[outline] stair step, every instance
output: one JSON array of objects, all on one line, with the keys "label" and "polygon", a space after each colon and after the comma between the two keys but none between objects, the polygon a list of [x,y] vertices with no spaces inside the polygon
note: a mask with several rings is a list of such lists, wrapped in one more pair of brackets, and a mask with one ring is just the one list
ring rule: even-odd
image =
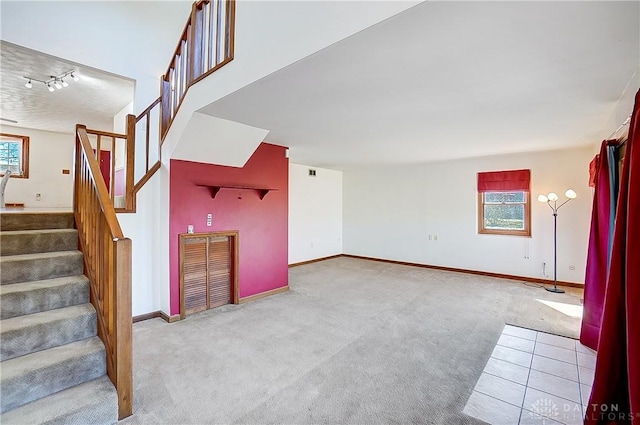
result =
[{"label": "stair step", "polygon": [[4,231],[0,233],[0,237],[2,242],[0,246],[0,255],[4,256],[13,255],[39,253],[59,251],[70,251],[78,249],[78,233],[76,229],[47,229],[43,230],[30,230]]},{"label": "stair step", "polygon": [[37,352],[2,362],[2,371],[0,383],[0,411],[4,412],[54,393],[97,378],[106,374],[106,358],[104,345],[97,336],[61,346]]},{"label": "stair step", "polygon": [[8,284],[78,275],[83,273],[83,254],[79,251],[61,251],[57,252],[30,254],[25,254],[0,257],[0,267],[3,271],[0,275],[0,285]]},{"label": "stair step", "polygon": [[27,213],[23,212],[3,212],[0,216],[0,230],[4,231],[27,230],[50,229],[73,228],[74,217],[72,212],[31,212]]},{"label": "stair step", "polygon": [[0,285],[0,320],[18,316],[32,314],[55,309],[89,303],[89,282],[87,277],[83,275],[65,277],[4,285]]},{"label": "stair step", "polygon": [[0,415],[0,424],[5,425],[43,424],[53,425],[84,425],[88,424],[107,425],[115,424],[118,419],[117,394],[113,385],[106,375],[97,379],[67,389],[1,414]]},{"label": "stair step", "polygon": [[68,307],[2,320],[0,324],[0,361],[3,361],[38,351],[45,350],[97,335],[97,322],[95,309],[90,303],[81,305]]}]

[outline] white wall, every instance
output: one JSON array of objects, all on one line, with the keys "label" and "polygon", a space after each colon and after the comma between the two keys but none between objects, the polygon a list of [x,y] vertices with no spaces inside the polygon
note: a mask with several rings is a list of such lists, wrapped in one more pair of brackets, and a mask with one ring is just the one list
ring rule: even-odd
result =
[{"label": "white wall", "polygon": [[[289,163],[289,264],[335,255],[342,254],[342,172],[338,171]],[[308,172],[310,168],[316,170],[316,177],[311,177]]]},{"label": "white wall", "polygon": [[168,195],[169,173],[167,168],[163,166],[154,175],[143,187],[138,193],[136,213],[126,213],[118,214],[118,219],[122,228],[124,235],[132,240],[132,311],[135,316],[160,310],[169,314],[169,242],[169,210]]},{"label": "white wall", "polygon": [[[588,185],[588,165],[593,155],[592,148],[588,146],[578,149],[497,156],[406,166],[368,168],[344,171],[343,200],[344,204],[343,239],[344,253],[425,264],[532,277],[542,277],[542,263],[547,262],[547,277],[553,278],[553,218],[549,206],[536,202],[537,194],[554,191],[562,195],[567,188],[573,188],[578,194],[578,198],[563,207],[558,214],[558,280],[583,283],[591,213],[592,192]],[[477,234],[477,207],[476,176],[478,172],[531,168],[532,210],[532,237],[484,235]],[[437,240],[429,240],[428,235],[437,235]]]},{"label": "white wall", "polygon": [[[29,178],[11,178],[6,187],[5,196],[6,203],[24,203],[26,207],[55,208],[72,208],[73,200],[73,174],[62,174],[62,169],[67,169],[73,172],[74,134],[57,133],[2,125],[0,131],[4,133],[26,136],[30,137],[29,144]],[[36,201],[36,193],[42,194],[40,201]]]}]

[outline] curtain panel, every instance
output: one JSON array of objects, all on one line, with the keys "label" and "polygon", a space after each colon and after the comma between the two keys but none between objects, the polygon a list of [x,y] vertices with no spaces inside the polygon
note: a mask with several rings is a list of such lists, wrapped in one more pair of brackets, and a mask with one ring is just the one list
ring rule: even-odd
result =
[{"label": "curtain panel", "polygon": [[617,205],[611,257],[607,279],[593,386],[586,412],[585,423],[590,425],[601,424],[640,424],[640,261],[640,222],[640,147],[640,91],[637,92],[632,116],[619,186],[620,190]]}]

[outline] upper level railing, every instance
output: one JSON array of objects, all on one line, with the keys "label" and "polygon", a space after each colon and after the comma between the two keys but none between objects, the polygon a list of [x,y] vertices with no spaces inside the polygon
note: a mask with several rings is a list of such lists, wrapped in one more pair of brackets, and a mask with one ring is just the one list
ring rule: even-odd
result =
[{"label": "upper level railing", "polygon": [[132,393],[133,389],[132,352],[131,245],[131,240],[124,237],[116,216],[115,210],[105,182],[104,175],[97,160],[85,126],[79,125],[76,128],[74,207],[74,215],[79,237],[80,247],[84,255],[85,272],[90,282],[90,300],[96,311],[98,327],[98,335],[105,345],[106,353],[107,373],[117,390],[119,419],[132,415]]},{"label": "upper level railing", "polygon": [[162,114],[161,119],[161,137],[164,138],[190,86],[217,70],[233,59],[234,46],[235,0],[200,0],[193,4],[190,17],[186,24],[167,71],[162,78],[161,89]]},{"label": "upper level railing", "polygon": [[109,193],[117,213],[136,212],[137,193],[161,166],[160,150],[162,142],[174,118],[189,87],[217,70],[233,59],[235,8],[235,0],[199,0],[192,5],[192,10],[166,73],[162,78],[160,97],[153,102],[139,116],[127,115],[126,134],[118,134],[92,130],[86,130],[94,150],[99,153],[106,144],[111,153],[110,164],[103,164],[107,155],[100,156],[96,153]]}]

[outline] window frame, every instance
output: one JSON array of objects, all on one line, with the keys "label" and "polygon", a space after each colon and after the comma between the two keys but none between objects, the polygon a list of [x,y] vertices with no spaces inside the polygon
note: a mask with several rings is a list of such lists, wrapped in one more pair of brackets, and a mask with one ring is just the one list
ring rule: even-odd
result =
[{"label": "window frame", "polygon": [[[4,133],[0,133],[0,141],[4,141],[6,139],[11,139],[10,141],[22,140],[21,153],[21,161],[20,163],[22,172],[20,174],[14,173],[10,174],[10,178],[20,178],[29,179],[29,138],[30,137],[26,136]],[[0,177],[4,177],[4,170],[0,169]]]},{"label": "window frame", "polygon": [[531,237],[531,200],[530,191],[520,190],[513,190],[508,193],[522,192],[525,194],[524,207],[524,230],[488,229],[484,227],[484,205],[485,207],[484,196],[485,193],[497,193],[498,191],[477,192],[478,198],[478,234],[506,235],[513,236]]}]

